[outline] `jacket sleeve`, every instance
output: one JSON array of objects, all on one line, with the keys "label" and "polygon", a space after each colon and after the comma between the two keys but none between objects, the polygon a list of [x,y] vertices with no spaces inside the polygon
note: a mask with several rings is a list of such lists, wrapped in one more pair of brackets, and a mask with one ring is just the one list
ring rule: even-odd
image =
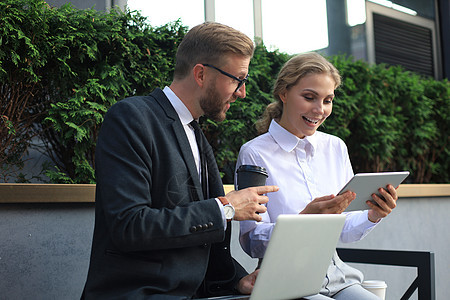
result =
[{"label": "jacket sleeve", "polygon": [[96,207],[104,215],[113,243],[123,251],[139,251],[187,247],[222,241],[225,237],[221,213],[215,200],[211,199],[204,200],[196,198],[197,186],[189,172],[186,160],[180,154],[182,150],[170,125],[161,115],[161,111],[151,109],[141,96],[131,101],[123,100],[114,105],[107,114],[103,123],[96,149],[96,172],[97,178]]},{"label": "jacket sleeve", "polygon": [[198,292],[198,296],[203,297],[213,297],[226,295],[239,294],[236,288],[240,280],[249,273],[231,256],[230,248],[231,230],[230,223],[225,234],[225,238],[223,242],[213,244],[211,248],[211,253],[207,273],[203,282]]}]

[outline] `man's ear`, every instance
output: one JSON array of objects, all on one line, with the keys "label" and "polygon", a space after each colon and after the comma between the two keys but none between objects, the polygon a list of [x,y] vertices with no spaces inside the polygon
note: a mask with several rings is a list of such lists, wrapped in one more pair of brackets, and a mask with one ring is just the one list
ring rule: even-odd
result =
[{"label": "man's ear", "polygon": [[193,67],[193,71],[194,79],[198,85],[199,87],[203,87],[205,83],[205,67],[201,64],[197,64]]}]

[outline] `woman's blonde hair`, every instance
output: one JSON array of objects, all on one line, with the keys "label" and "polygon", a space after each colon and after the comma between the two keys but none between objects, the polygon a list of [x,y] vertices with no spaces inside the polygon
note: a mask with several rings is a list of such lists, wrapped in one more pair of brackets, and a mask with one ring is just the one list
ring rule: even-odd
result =
[{"label": "woman's blonde hair", "polygon": [[298,83],[304,76],[311,74],[326,74],[331,76],[335,82],[335,90],[341,83],[341,78],[339,72],[332,63],[319,54],[314,52],[313,52],[296,55],[286,62],[281,69],[278,75],[273,89],[272,94],[276,101],[268,105],[261,119],[256,122],[256,127],[259,134],[267,132],[272,119],[278,120],[281,118],[283,111],[283,103],[279,96],[282,93]]}]

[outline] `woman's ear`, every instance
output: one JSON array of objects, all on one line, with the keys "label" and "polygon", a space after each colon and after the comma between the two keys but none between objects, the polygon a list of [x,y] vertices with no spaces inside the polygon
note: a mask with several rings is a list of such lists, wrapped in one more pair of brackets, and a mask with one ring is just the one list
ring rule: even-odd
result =
[{"label": "woman's ear", "polygon": [[280,100],[284,103],[286,103],[287,95],[287,90],[283,90],[283,91],[279,93],[279,96]]}]

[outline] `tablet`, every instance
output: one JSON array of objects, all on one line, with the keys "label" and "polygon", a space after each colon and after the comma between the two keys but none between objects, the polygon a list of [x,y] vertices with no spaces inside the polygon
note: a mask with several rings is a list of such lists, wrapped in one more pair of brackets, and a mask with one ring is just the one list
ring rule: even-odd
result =
[{"label": "tablet", "polygon": [[374,193],[380,195],[378,191],[380,187],[386,188],[387,185],[390,184],[397,188],[404,179],[409,175],[409,171],[404,171],[400,172],[390,172],[368,173],[359,173],[354,176],[341,190],[338,194],[339,195],[349,190],[356,193],[356,197],[350,204],[345,211],[348,212],[348,211],[365,210],[370,208],[366,203],[367,200],[373,200],[371,195]]}]

